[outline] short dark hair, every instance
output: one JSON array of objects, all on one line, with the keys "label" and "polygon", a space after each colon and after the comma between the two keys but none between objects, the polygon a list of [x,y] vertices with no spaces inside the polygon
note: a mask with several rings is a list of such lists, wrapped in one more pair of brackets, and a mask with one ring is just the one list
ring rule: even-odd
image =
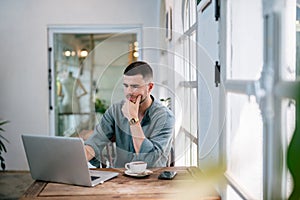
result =
[{"label": "short dark hair", "polygon": [[152,69],[148,63],[141,61],[135,61],[128,65],[124,71],[123,75],[132,76],[140,74],[142,75],[144,80],[152,80],[153,78],[153,73]]}]

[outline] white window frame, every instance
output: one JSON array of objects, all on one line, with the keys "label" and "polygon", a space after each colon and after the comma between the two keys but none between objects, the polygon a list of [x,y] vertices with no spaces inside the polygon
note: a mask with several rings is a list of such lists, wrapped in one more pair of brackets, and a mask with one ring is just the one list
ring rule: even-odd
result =
[{"label": "white window frame", "polygon": [[[196,20],[197,16],[196,7],[196,2],[193,0],[184,0],[181,5],[182,13],[182,34],[175,42],[176,48],[179,48],[181,53],[177,53],[180,54],[180,59],[183,65],[177,65],[180,63],[174,63],[181,68],[181,74],[184,78],[184,80],[179,82],[179,87],[185,91],[183,91],[185,95],[181,98],[184,102],[181,103],[189,105],[189,111],[183,111],[187,114],[189,114],[190,124],[184,124],[179,127],[179,133],[182,134],[185,140],[183,143],[188,146],[184,146],[184,154],[183,159],[178,157],[179,162],[176,162],[176,166],[179,163],[188,166],[194,166],[198,164],[198,138],[198,130],[191,130],[191,123],[196,123],[194,124],[197,128],[197,119],[193,118],[198,116],[194,112],[197,108],[197,104],[192,101],[196,100],[191,97],[197,97],[197,90],[195,95],[191,95],[194,89],[198,90],[197,84],[197,80],[192,80],[192,75],[195,79],[196,75],[196,71],[193,75],[191,72],[196,70],[196,39],[197,29]],[[191,18],[191,13],[194,12],[194,19]],[[192,60],[192,54],[195,55],[195,61]],[[181,153],[176,150],[178,155]],[[194,35],[194,41],[192,38]],[[182,108],[178,108],[179,111]],[[176,62],[176,58],[174,61]]]},{"label": "white window frame", "polygon": [[[240,94],[252,95],[255,96],[260,106],[264,123],[263,136],[263,199],[287,199],[286,182],[287,184],[286,176],[287,172],[286,161],[286,135],[280,132],[285,129],[282,126],[281,103],[284,98],[295,99],[299,98],[300,84],[300,80],[292,81],[286,81],[282,79],[282,75],[281,67],[287,64],[289,58],[285,57],[284,51],[290,48],[285,25],[288,23],[285,15],[288,11],[288,7],[285,0],[275,0],[273,1],[263,0],[264,39],[264,60],[262,76],[258,81],[252,81],[226,80],[226,66],[230,66],[230,42],[229,34],[230,28],[228,22],[229,13],[227,13],[230,0],[221,1],[221,19],[219,36],[220,40],[220,56],[221,68],[222,81],[225,89],[225,93],[220,100],[221,107],[220,114],[226,109],[226,102],[221,99],[225,99],[225,95],[229,92]],[[241,199],[251,199],[251,195],[243,191],[240,186],[229,177],[225,175],[227,182],[224,186],[230,186]],[[226,137],[224,137],[223,144],[223,151],[226,151]],[[226,197],[226,193],[223,189],[221,192],[222,196]],[[223,162],[226,167],[226,158],[223,158]],[[226,126],[223,131],[226,136]]]}]

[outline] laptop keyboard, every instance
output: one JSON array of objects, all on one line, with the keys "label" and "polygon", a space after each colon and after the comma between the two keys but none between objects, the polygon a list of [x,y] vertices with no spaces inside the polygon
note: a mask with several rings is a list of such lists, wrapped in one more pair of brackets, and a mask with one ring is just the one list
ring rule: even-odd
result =
[{"label": "laptop keyboard", "polygon": [[91,176],[91,181],[93,181],[100,178],[99,176]]}]

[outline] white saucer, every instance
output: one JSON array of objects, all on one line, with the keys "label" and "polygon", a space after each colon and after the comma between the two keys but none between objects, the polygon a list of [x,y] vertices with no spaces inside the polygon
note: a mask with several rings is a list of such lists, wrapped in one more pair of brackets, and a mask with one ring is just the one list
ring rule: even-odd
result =
[{"label": "white saucer", "polygon": [[153,173],[151,170],[146,169],[146,171],[142,173],[134,173],[128,170],[124,171],[125,174],[129,176],[136,177],[143,177],[148,176]]}]

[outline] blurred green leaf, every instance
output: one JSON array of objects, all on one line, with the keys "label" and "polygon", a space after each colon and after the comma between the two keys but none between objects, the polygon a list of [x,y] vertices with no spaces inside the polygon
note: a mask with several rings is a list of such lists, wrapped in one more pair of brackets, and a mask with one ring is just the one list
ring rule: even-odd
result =
[{"label": "blurred green leaf", "polygon": [[95,111],[100,113],[104,114],[106,110],[107,110],[109,106],[107,104],[105,100],[100,100],[102,99],[97,98],[95,102]]},{"label": "blurred green leaf", "polygon": [[4,125],[5,124],[9,123],[9,121],[5,120],[7,121],[4,121],[0,122],[0,126]]},{"label": "blurred green leaf", "polygon": [[[4,161],[1,160],[1,167],[4,171],[5,170],[5,166],[6,168]],[[1,156],[1,158],[2,158],[2,157]]]},{"label": "blurred green leaf", "polygon": [[[4,141],[6,141],[8,144],[9,142],[4,136],[0,135],[0,155],[3,153],[1,152],[5,152],[6,154],[7,150],[3,142]],[[4,121],[0,121],[0,132],[4,132],[5,130],[1,127],[4,125],[10,122],[6,120]],[[6,167],[4,162],[4,158],[1,156],[0,156],[1,164],[2,171],[3,170],[5,170],[5,166]]]},{"label": "blurred green leaf", "polygon": [[1,138],[7,142],[8,144],[9,142],[4,136],[0,135],[0,140],[1,142]]},{"label": "blurred green leaf", "polygon": [[8,152],[7,151],[6,149],[5,146],[1,140],[0,141],[0,151]]}]

